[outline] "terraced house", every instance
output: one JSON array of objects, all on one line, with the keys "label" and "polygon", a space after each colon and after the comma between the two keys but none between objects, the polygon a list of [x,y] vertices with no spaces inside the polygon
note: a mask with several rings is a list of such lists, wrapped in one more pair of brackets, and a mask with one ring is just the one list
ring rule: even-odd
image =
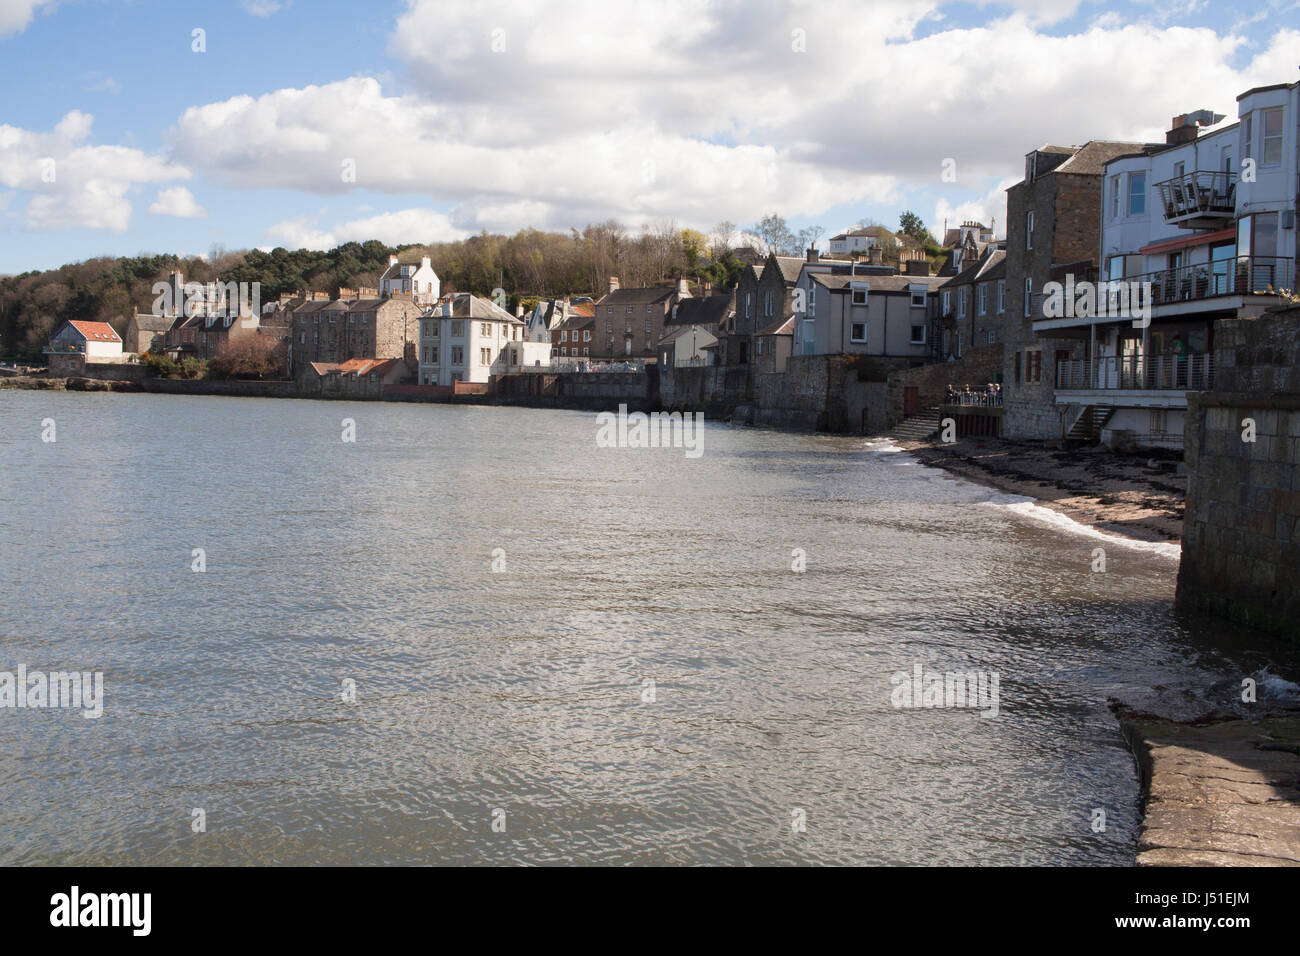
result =
[{"label": "terraced house", "polygon": [[608,293],[594,304],[594,331],[590,357],[594,361],[657,361],[657,344],[663,338],[665,322],[673,305],[691,295],[685,279],[679,280],[676,285],[621,289],[618,277],[610,277]]},{"label": "terraced house", "polygon": [[532,355],[524,347],[543,349],[549,362],[549,343],[525,342],[525,322],[490,301],[468,293],[455,293],[444,297],[420,317],[419,385],[454,386],[456,382],[487,384],[492,376],[506,374],[532,362]]},{"label": "terraced house", "polygon": [[404,360],[412,376],[417,363],[416,348],[419,337],[419,319],[423,310],[410,293],[395,293],[386,298],[375,297],[373,289],[341,289],[339,298],[331,300],[327,293],[308,293],[306,300],[292,311],[290,354],[291,368],[295,376],[303,374],[310,363],[341,363],[354,358],[394,358]]}]

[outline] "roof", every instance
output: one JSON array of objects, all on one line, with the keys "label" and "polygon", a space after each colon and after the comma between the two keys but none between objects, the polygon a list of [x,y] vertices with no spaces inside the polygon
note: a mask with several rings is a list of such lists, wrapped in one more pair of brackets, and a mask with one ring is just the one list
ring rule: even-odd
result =
[{"label": "roof", "polygon": [[571,303],[568,310],[571,314],[589,317],[594,317],[595,313],[595,307],[593,303],[589,302],[582,303]]},{"label": "roof", "polygon": [[385,374],[398,364],[398,360],[393,358],[385,359],[363,358],[354,358],[337,365],[335,369],[341,373],[361,375],[372,374]]},{"label": "roof", "polygon": [[[987,255],[982,257],[959,273],[948,278],[944,285],[951,286],[966,284],[977,281],[985,281],[1005,275],[1005,249],[996,249]],[[998,270],[998,276],[993,275],[994,270]]]},{"label": "roof", "polygon": [[782,335],[793,335],[794,323],[795,320],[793,314],[756,333],[758,336]]},{"label": "roof", "polygon": [[803,257],[795,257],[775,256],[776,260],[786,284],[791,285],[797,282],[803,267],[807,260]]},{"label": "roof", "polygon": [[68,324],[83,336],[87,341],[104,342],[122,342],[121,338],[108,323],[76,320],[69,320]]},{"label": "roof", "polygon": [[524,325],[523,320],[512,315],[489,300],[467,293],[453,293],[443,297],[426,313],[426,317],[441,317],[445,315],[444,309],[449,303],[451,307],[450,317],[477,319],[506,322],[517,325]]},{"label": "roof", "polygon": [[907,293],[910,286],[923,286],[928,289],[933,289],[944,283],[940,277],[932,276],[911,276],[903,274],[877,275],[813,274],[813,280],[832,291],[839,291],[849,288],[854,281],[867,281],[872,292],[888,292]]},{"label": "roof", "polygon": [[371,312],[376,310],[387,300],[381,299],[359,299],[348,306],[347,310],[349,313],[358,312]]},{"label": "roof", "polygon": [[[1076,175],[1102,175],[1105,163],[1122,155],[1141,151],[1146,144],[1129,142],[1091,141],[1078,149],[1066,160],[1044,175],[1052,173],[1060,173]],[[1044,147],[1040,152],[1061,151],[1059,147]]]},{"label": "roof", "polygon": [[138,329],[145,331],[164,332],[172,328],[177,317],[166,315],[159,315],[151,313],[135,313],[132,319]]},{"label": "roof", "polygon": [[676,291],[676,286],[656,286],[640,288],[620,288],[602,297],[595,305],[600,306],[610,306],[644,304],[653,304],[671,297]]},{"label": "roof", "polygon": [[666,324],[675,325],[714,325],[721,324],[733,308],[733,299],[731,294],[719,294],[701,298],[684,299],[677,304],[674,315],[669,316]]}]

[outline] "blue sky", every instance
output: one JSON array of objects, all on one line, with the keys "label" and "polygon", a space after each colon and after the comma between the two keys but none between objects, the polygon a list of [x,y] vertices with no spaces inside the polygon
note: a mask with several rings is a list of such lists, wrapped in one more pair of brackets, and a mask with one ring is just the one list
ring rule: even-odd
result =
[{"label": "blue sky", "polygon": [[[1173,114],[1207,106],[1234,118],[1235,95],[1252,85],[1300,80],[1300,1],[1230,4],[1054,0],[951,4],[920,0],[666,0],[629,6],[600,0],[350,3],[317,0],[176,3],[145,0],[0,0],[0,52],[6,91],[0,117],[0,274],[48,267],[97,255],[332,244],[350,239],[422,242],[529,227],[566,229],[613,217],[634,228],[672,222],[706,230],[723,219],[744,226],[775,209],[797,227],[817,223],[832,233],[865,219],[896,225],[900,210],[912,207],[938,232],[944,218],[1003,218],[1001,191],[1018,177],[1024,152],[1044,142],[1081,143],[1093,138],[1156,140]],[[956,161],[957,182],[940,179],[944,159]],[[205,52],[194,52],[193,30],[203,29]]]}]

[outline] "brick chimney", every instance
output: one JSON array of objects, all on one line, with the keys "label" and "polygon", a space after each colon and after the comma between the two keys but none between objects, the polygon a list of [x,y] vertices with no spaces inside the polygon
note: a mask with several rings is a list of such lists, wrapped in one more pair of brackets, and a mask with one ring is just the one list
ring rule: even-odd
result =
[{"label": "brick chimney", "polygon": [[873,245],[867,250],[868,256],[868,263],[871,265],[883,265],[883,250],[877,245]]},{"label": "brick chimney", "polygon": [[678,277],[676,290],[677,296],[681,298],[687,298],[691,296],[688,280],[682,276]]},{"label": "brick chimney", "polygon": [[926,276],[930,275],[930,265],[928,259],[922,257],[912,259],[906,262],[905,267],[905,274],[911,276]]},{"label": "brick chimney", "polygon": [[806,261],[812,263],[819,262],[820,255],[814,244],[809,247],[806,254]]},{"label": "brick chimney", "polygon": [[712,285],[710,281],[705,281],[703,284],[703,296],[707,298],[712,294]]},{"label": "brick chimney", "polygon": [[619,277],[617,276],[610,276],[608,280],[608,293],[612,294],[620,288]]},{"label": "brick chimney", "polygon": [[1199,134],[1195,123],[1188,123],[1187,114],[1181,114],[1171,119],[1170,129],[1166,133],[1166,145],[1178,145],[1194,141]]}]

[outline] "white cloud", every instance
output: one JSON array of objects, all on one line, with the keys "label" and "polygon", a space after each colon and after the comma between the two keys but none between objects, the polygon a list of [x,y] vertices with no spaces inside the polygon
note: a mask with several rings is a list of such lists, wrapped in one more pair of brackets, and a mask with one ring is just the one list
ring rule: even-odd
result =
[{"label": "white cloud", "polygon": [[30,194],[25,217],[27,227],[34,230],[74,229],[81,228],[122,231],[128,227],[132,208],[127,192],[135,184],[164,182],[188,178],[190,171],[161,157],[128,147],[84,144],[91,132],[94,117],[74,110],[63,117],[50,133],[40,133],[0,124],[0,185]]},{"label": "white cloud", "polygon": [[158,194],[157,199],[149,208],[150,213],[181,218],[207,218],[207,212],[197,201],[188,188],[178,186],[161,190]]},{"label": "white cloud", "polygon": [[266,18],[271,16],[290,5],[288,2],[281,3],[276,0],[242,0],[241,5],[246,12],[255,17]]},{"label": "white cloud", "polygon": [[457,227],[448,215],[430,209],[412,208],[349,221],[322,230],[312,217],[300,217],[280,222],[268,229],[267,235],[287,248],[328,249],[346,242],[376,239],[389,245],[412,243],[428,243],[466,238],[470,233]]},{"label": "white cloud", "polygon": [[31,22],[36,11],[41,8],[53,6],[56,0],[0,0],[0,37],[22,32]]}]

